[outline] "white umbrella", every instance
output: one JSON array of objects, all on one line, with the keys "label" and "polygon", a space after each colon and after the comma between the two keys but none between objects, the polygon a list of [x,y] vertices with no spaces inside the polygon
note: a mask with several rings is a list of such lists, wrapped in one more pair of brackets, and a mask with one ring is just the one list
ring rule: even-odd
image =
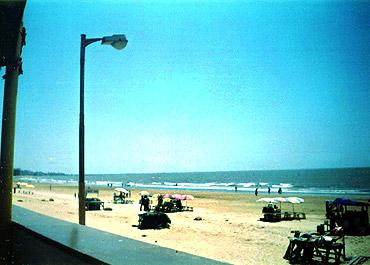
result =
[{"label": "white umbrella", "polygon": [[281,203],[283,202],[287,202],[286,199],[287,198],[280,197],[276,197],[272,199],[274,199],[274,202],[278,203],[276,202],[279,202],[280,206],[279,204],[280,207],[280,211],[281,209]]},{"label": "white umbrella", "polygon": [[283,202],[287,202],[286,199],[287,198],[280,197],[276,197],[272,199],[276,200],[274,201],[277,202],[281,202],[279,203]]},{"label": "white umbrella", "polygon": [[261,198],[257,200],[257,202],[261,202],[272,203],[276,202],[275,198]]},{"label": "white umbrella", "polygon": [[142,191],[138,193],[142,196],[146,196],[144,195],[149,196],[150,195],[148,191]]},{"label": "white umbrella", "polygon": [[129,192],[129,191],[123,188],[115,188],[114,191],[120,192],[128,194]]},{"label": "white umbrella", "polygon": [[293,204],[297,203],[300,204],[298,203],[303,203],[304,201],[304,199],[297,197],[288,197],[287,199],[286,197],[286,202],[293,203]]},{"label": "white umbrella", "polygon": [[294,213],[294,204],[299,204],[304,202],[304,199],[297,197],[288,197],[287,199],[286,197],[286,202],[292,203],[293,211]]}]

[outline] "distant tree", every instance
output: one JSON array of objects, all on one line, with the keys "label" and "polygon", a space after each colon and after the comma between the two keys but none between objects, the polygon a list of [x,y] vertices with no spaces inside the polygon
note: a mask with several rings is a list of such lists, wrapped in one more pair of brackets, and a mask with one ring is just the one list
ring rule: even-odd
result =
[{"label": "distant tree", "polygon": [[21,175],[21,171],[23,171],[19,168],[14,168],[14,173],[13,174],[14,176],[18,176]]},{"label": "distant tree", "polygon": [[68,175],[64,173],[54,172],[49,172],[47,173],[39,171],[34,172],[34,171],[27,170],[23,170],[20,168],[14,168],[14,171],[13,175],[16,176],[26,176],[24,175],[32,176],[36,176],[55,175]]}]

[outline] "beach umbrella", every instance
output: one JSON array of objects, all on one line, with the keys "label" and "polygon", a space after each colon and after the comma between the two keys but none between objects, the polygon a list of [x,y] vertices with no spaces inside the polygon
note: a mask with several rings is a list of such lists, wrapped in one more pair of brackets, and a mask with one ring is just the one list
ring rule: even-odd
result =
[{"label": "beach umbrella", "polygon": [[286,202],[286,198],[280,197],[276,197],[274,198],[273,198],[276,203],[278,202],[280,205],[280,210],[281,208],[281,203],[284,202],[282,203]]},{"label": "beach umbrella", "polygon": [[275,202],[280,202],[278,203],[287,202],[286,198],[280,197],[276,197],[274,198],[273,198]]},{"label": "beach umbrella", "polygon": [[261,198],[256,201],[258,202],[262,202],[271,203],[275,203],[276,202],[275,198]]},{"label": "beach umbrella", "polygon": [[145,196],[149,196],[150,195],[148,191],[142,191],[138,193],[140,194],[138,195]]},{"label": "beach umbrella", "polygon": [[171,199],[173,198],[173,195],[170,194],[167,194],[163,195],[163,198],[168,199],[166,198]]},{"label": "beach umbrella", "polygon": [[129,191],[123,188],[115,188],[114,191],[120,192],[128,194],[129,192]]},{"label": "beach umbrella", "polygon": [[25,182],[17,182],[16,185],[22,186],[26,186],[29,184]]},{"label": "beach umbrella", "polygon": [[162,195],[159,193],[156,194],[153,194],[152,196],[153,198],[157,198]]},{"label": "beach umbrella", "polygon": [[194,196],[190,195],[182,195],[186,203],[186,207],[187,205],[187,201],[189,200],[193,200],[194,198]]},{"label": "beach umbrella", "polygon": [[304,202],[304,199],[297,197],[288,197],[287,199],[286,197],[286,202],[291,203],[292,203],[293,211],[294,213],[294,204],[299,204]]},{"label": "beach umbrella", "polygon": [[304,201],[304,199],[297,197],[288,197],[287,199],[286,197],[286,202],[293,203],[291,204],[296,204],[297,202],[297,204],[305,202]]},{"label": "beach umbrella", "polygon": [[173,195],[172,195],[174,199],[179,200],[185,200],[184,196],[180,194],[175,194]]},{"label": "beach umbrella", "polygon": [[182,195],[184,196],[184,200],[193,200],[194,198],[194,196],[190,195]]}]

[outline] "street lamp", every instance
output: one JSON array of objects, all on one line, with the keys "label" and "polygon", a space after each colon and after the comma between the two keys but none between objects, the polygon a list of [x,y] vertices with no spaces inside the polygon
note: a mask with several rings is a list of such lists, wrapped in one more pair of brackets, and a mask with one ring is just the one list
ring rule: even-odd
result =
[{"label": "street lamp", "polygon": [[98,38],[86,38],[86,34],[81,34],[80,62],[80,112],[79,135],[79,224],[85,225],[85,180],[84,157],[84,138],[85,134],[84,121],[84,79],[85,57],[85,48],[92,43],[99,41],[101,41],[101,44],[105,44],[110,45],[119,50],[125,48],[128,42],[124,34],[119,35],[115,35]]}]

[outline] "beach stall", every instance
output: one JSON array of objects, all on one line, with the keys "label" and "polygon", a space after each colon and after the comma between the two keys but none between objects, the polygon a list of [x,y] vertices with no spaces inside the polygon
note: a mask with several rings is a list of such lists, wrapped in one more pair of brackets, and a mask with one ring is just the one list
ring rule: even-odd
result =
[{"label": "beach stall", "polygon": [[104,209],[104,202],[102,201],[98,198],[99,194],[99,190],[98,189],[94,189],[90,187],[88,187],[85,194],[85,209],[88,211],[95,210],[99,210]]},{"label": "beach stall", "polygon": [[348,235],[370,235],[369,217],[368,210],[370,204],[367,202],[363,202],[350,199],[346,198],[337,198],[334,200],[330,200],[326,201],[326,217],[329,221],[329,229],[332,230],[337,226],[343,227],[344,233]]},{"label": "beach stall", "polygon": [[[323,235],[315,233],[303,233],[303,234],[299,231],[294,231],[294,237],[288,237],[289,241],[288,247],[283,258],[287,260],[292,264],[333,264],[333,262],[336,264],[340,264],[341,262],[346,260],[345,249],[345,240],[343,234],[339,235]],[[359,264],[357,263],[347,263],[350,264]]]},{"label": "beach stall", "polygon": [[[189,206],[188,207],[187,201],[192,200],[194,200],[194,196],[186,194],[185,195],[177,194],[163,194],[165,195],[161,195],[161,202],[157,204],[158,205],[153,208],[155,211],[165,212],[169,213],[170,212],[189,211],[193,211],[193,207]],[[185,205],[183,205],[183,202],[185,202]]]},{"label": "beach stall", "polygon": [[[305,213],[301,212],[296,212],[294,208],[294,204],[299,204],[304,202],[304,199],[296,197],[290,197],[286,198],[280,197],[276,197],[274,198],[261,198],[256,201],[259,202],[263,202],[267,203],[267,206],[263,207],[262,212],[264,214],[263,218],[260,218],[261,221],[272,222],[277,222],[287,220],[298,220],[305,219],[306,217]],[[282,203],[288,203],[292,204],[292,210],[294,211],[282,211],[282,207],[281,206]],[[277,205],[279,202],[279,208]]]},{"label": "beach stall", "polygon": [[297,220],[306,219],[306,214],[303,212],[296,212],[294,208],[295,203],[296,204],[300,204],[304,202],[304,199],[297,197],[287,197],[289,198],[285,198],[285,202],[288,203],[292,204],[292,212],[288,211],[285,211],[283,216],[282,217],[283,220]]},{"label": "beach stall", "polygon": [[281,221],[281,211],[277,206],[276,204],[277,202],[276,198],[261,198],[256,201],[258,202],[262,202],[268,204],[262,209],[263,217],[259,219],[262,221],[269,222],[277,222]]},{"label": "beach stall", "polygon": [[113,203],[117,204],[118,203],[126,204],[131,203],[133,203],[133,200],[128,199],[130,196],[130,191],[124,188],[116,188],[114,189],[113,198]]}]

